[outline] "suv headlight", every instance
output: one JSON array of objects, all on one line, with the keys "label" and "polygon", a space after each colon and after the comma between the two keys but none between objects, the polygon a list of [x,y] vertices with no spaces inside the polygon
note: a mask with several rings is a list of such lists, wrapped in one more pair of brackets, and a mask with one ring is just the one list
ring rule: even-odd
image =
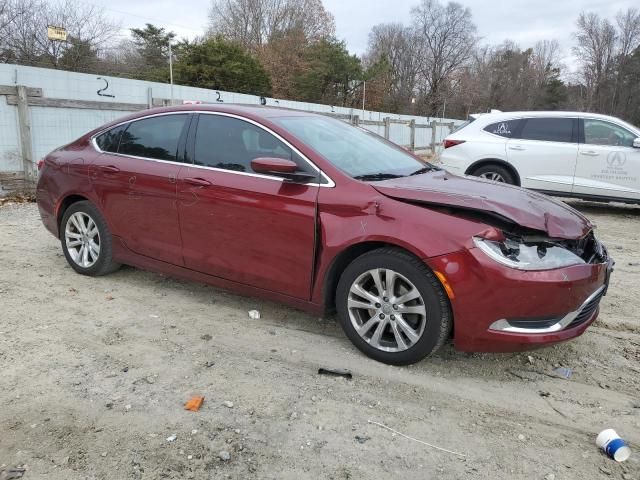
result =
[{"label": "suv headlight", "polygon": [[508,267],[516,269],[534,271],[556,269],[586,263],[583,259],[563,247],[546,243],[530,244],[526,244],[510,239],[499,242],[477,237],[472,237],[476,246],[491,258],[497,262]]}]

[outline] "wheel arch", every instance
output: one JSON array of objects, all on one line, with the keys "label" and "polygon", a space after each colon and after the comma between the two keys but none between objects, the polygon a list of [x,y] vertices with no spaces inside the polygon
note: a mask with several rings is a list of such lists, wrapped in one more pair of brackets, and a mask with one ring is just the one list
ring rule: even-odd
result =
[{"label": "wheel arch", "polygon": [[72,205],[81,201],[90,201],[90,199],[85,196],[78,194],[69,194],[61,200],[58,206],[56,214],[56,222],[58,226],[58,235],[60,239],[63,229],[61,225],[62,220],[65,213],[68,208]]},{"label": "wheel arch", "polygon": [[370,251],[382,248],[391,248],[402,251],[407,254],[420,260],[420,257],[410,250],[401,245],[386,241],[365,241],[350,245],[337,254],[332,261],[323,278],[323,299],[324,309],[327,313],[335,311],[336,289],[341,276],[344,271],[351,262],[362,255]]},{"label": "wheel arch", "polygon": [[466,175],[472,175],[475,170],[484,166],[493,164],[501,166],[507,169],[512,174],[517,186],[521,186],[521,180],[519,174],[513,165],[506,161],[501,159],[493,158],[487,158],[485,159],[477,160],[468,167],[465,172]]}]

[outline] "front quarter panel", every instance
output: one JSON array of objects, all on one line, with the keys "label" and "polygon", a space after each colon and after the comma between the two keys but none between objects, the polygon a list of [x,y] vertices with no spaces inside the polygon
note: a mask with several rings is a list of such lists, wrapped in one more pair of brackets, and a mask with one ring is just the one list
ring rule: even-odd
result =
[{"label": "front quarter panel", "polygon": [[365,183],[353,181],[349,188],[320,188],[318,205],[320,237],[317,274],[312,297],[314,303],[322,303],[324,279],[332,264],[340,253],[351,247],[368,242],[379,242],[400,247],[412,253],[419,258],[429,258],[457,251],[470,246],[474,235],[486,230],[487,226],[481,223],[453,216],[418,205],[403,202],[382,195],[369,185]]}]

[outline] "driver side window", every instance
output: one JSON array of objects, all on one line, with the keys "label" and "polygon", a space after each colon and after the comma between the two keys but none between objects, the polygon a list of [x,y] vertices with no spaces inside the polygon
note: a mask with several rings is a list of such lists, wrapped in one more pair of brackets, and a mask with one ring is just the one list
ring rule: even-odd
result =
[{"label": "driver side window", "polygon": [[625,129],[609,122],[593,119],[584,119],[584,140],[585,144],[593,145],[616,146],[621,146],[632,147],[636,136]]},{"label": "driver side window", "polygon": [[200,114],[197,125],[195,142],[194,159],[195,164],[204,166],[249,173],[254,173],[251,167],[251,161],[256,158],[265,157],[271,157],[292,160],[297,164],[300,171],[315,173],[304,159],[299,157],[292,149],[269,132],[246,121],[239,119],[220,115]]}]

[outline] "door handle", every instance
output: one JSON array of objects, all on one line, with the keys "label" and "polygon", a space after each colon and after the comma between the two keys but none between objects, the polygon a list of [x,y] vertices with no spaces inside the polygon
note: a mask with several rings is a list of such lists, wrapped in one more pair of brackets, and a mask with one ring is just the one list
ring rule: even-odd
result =
[{"label": "door handle", "polygon": [[120,169],[118,167],[111,165],[103,165],[99,166],[100,169],[101,170],[106,173],[116,173],[120,172]]},{"label": "door handle", "polygon": [[583,151],[582,150],[581,155],[590,156],[599,156],[599,153],[595,151]]},{"label": "door handle", "polygon": [[204,187],[211,186],[212,184],[211,182],[205,179],[198,177],[189,177],[184,179],[185,182],[192,185]]},{"label": "door handle", "polygon": [[515,146],[509,146],[509,149],[514,150],[520,151],[525,150],[525,148],[521,146],[517,145],[513,145]]}]

